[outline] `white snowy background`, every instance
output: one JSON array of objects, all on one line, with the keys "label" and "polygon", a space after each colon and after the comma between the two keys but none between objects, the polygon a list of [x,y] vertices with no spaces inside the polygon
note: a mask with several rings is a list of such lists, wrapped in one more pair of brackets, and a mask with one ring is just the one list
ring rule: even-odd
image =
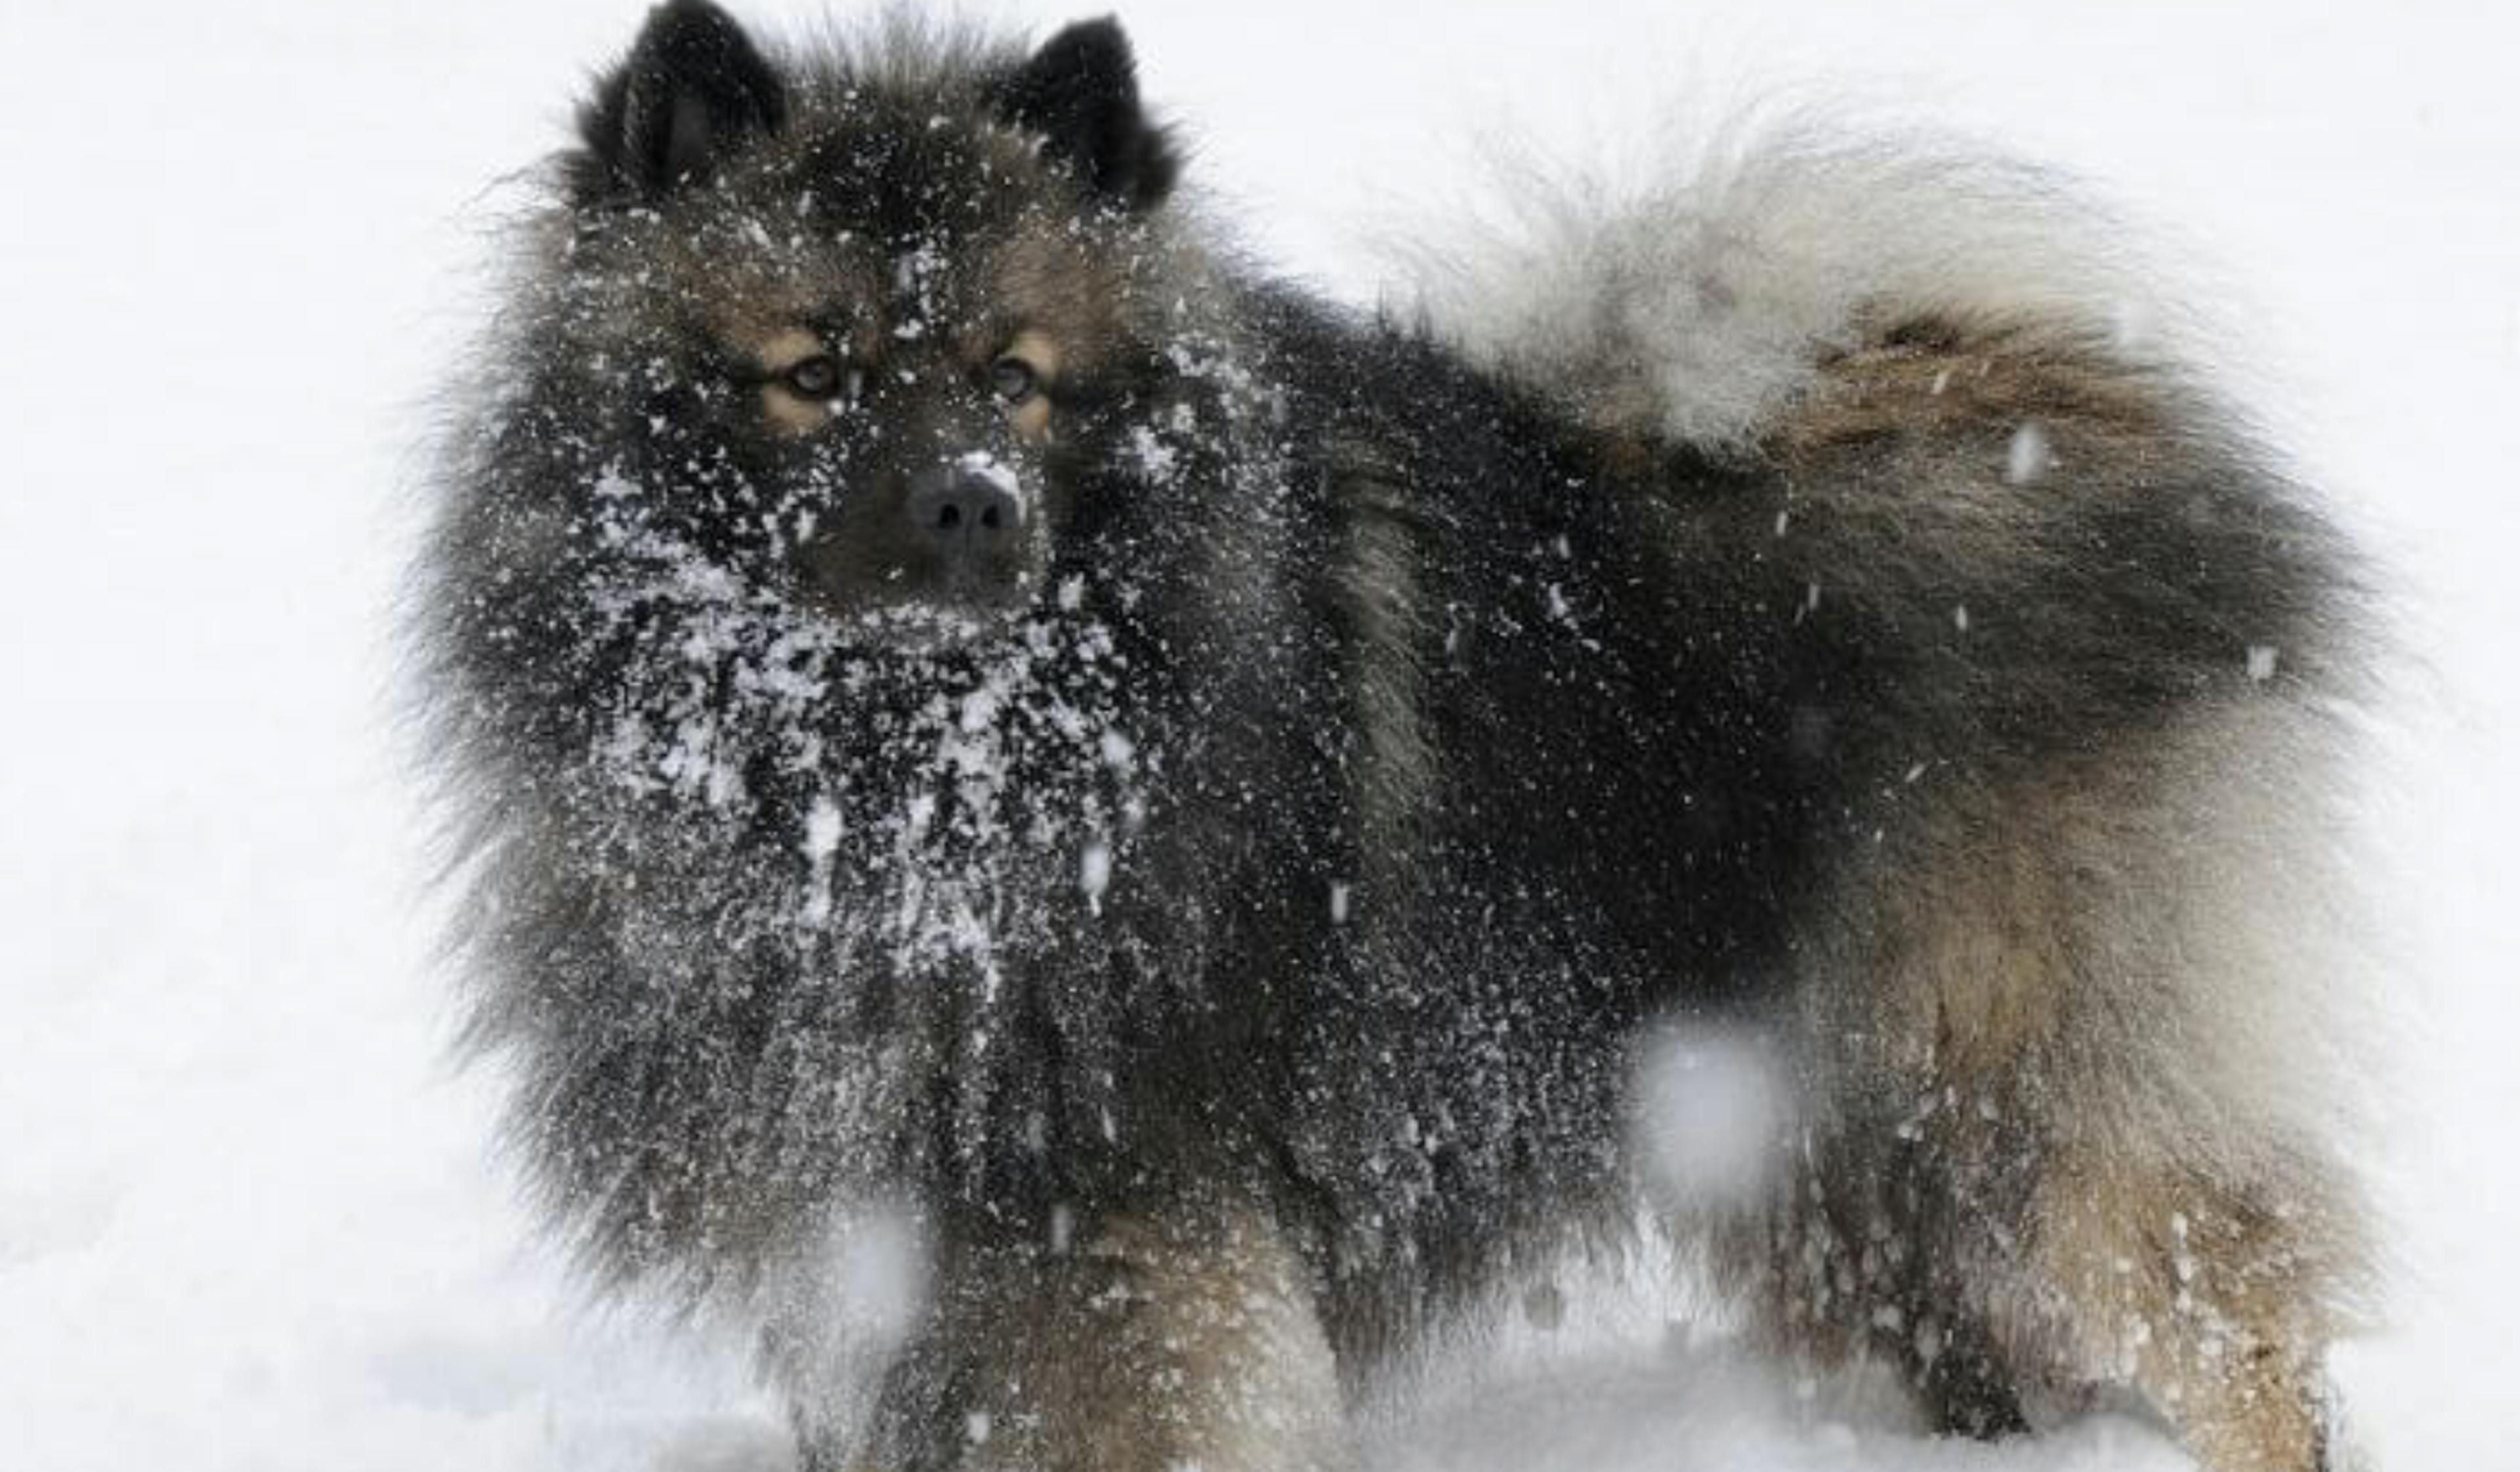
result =
[{"label": "white snowy background", "polygon": [[[581,79],[628,42],[639,0],[9,4],[0,16],[0,1467],[15,1469],[721,1469],[779,1465],[738,1357],[581,1304],[532,1236],[487,1145],[497,1081],[450,1067],[445,978],[432,964],[418,815],[388,714],[387,602],[408,545],[428,387],[465,329],[491,182],[558,145]],[[2507,874],[2520,809],[2520,577],[2509,572],[2520,421],[2520,20],[2504,0],[2374,4],[1896,0],[1627,0],[1597,4],[1137,0],[1125,6],[1156,102],[1194,124],[1199,174],[1238,202],[1255,245],[1343,296],[1372,299],[1376,258],[1356,229],[1468,191],[1476,137],[1503,132],[1595,158],[1628,144],[1657,98],[1859,92],[2082,170],[2215,264],[2279,424],[2397,568],[2411,659],[2373,778],[2374,884],[2397,1081],[2378,1154],[2400,1259],[2392,1325],[2340,1357],[2362,1433],[2395,1472],[2520,1466],[2507,1410],[2520,1292],[2506,1256],[2520,1227],[2520,1001],[2509,994],[2520,914]],[[2167,1468],[2179,1459],[2129,1422],[2094,1421],[2036,1447],[1940,1447],[1803,1400],[1790,1380],[1714,1345],[1519,1366],[1398,1436],[1384,1460],[1412,1472]],[[1035,28],[1073,17],[1051,0],[982,10]]]}]

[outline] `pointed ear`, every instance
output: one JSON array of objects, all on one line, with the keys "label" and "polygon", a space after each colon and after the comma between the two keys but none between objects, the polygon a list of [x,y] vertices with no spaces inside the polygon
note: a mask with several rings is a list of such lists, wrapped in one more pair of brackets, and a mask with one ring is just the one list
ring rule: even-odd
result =
[{"label": "pointed ear", "polygon": [[602,80],[595,94],[579,111],[578,121],[585,149],[570,158],[571,191],[579,203],[590,204],[627,198],[653,201],[688,182],[705,179],[724,158],[746,142],[776,132],[785,121],[786,100],[781,80],[738,23],[709,0],[669,0],[653,9],[628,59]]},{"label": "pointed ear", "polygon": [[1045,139],[1046,153],[1066,162],[1095,196],[1131,209],[1149,209],[1170,194],[1181,163],[1164,130],[1150,124],[1141,104],[1131,44],[1116,21],[1106,19],[1073,24],[1048,41],[1030,60],[998,80],[990,93],[1002,118]]}]

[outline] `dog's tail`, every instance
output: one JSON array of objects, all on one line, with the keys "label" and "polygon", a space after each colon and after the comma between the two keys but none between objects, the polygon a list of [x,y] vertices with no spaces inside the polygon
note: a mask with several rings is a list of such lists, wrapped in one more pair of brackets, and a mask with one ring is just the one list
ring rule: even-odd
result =
[{"label": "dog's tail", "polygon": [[2159,295],[2160,264],[2125,224],[2055,175],[1946,140],[1908,133],[1863,138],[1826,126],[1793,122],[1743,128],[1630,185],[1528,165],[1509,167],[1501,217],[1412,262],[1421,306],[1432,328],[1492,368],[1564,398],[1591,426],[1611,434],[1657,433],[1715,451],[1748,446],[1791,407],[1825,358],[1920,326],[1964,338],[2051,339],[2078,354],[2100,353],[2158,369],[2181,363],[2201,328]]}]

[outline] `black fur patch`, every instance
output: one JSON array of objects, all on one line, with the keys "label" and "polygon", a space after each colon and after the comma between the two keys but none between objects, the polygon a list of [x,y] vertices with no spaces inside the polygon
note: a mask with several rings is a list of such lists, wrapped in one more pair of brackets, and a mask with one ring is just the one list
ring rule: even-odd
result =
[{"label": "black fur patch", "polygon": [[1108,18],[1067,26],[993,89],[996,106],[1009,121],[1044,136],[1048,153],[1068,162],[1095,194],[1132,208],[1145,210],[1162,201],[1177,181],[1180,163],[1165,131],[1149,122],[1141,105],[1131,45],[1117,22]]},{"label": "black fur patch", "polygon": [[626,196],[650,201],[708,175],[722,158],[747,139],[779,131],[788,106],[781,80],[736,21],[707,0],[671,0],[653,10],[629,58],[602,80],[594,97],[580,109],[579,125],[587,151],[570,158],[570,184],[577,202],[590,204]]}]

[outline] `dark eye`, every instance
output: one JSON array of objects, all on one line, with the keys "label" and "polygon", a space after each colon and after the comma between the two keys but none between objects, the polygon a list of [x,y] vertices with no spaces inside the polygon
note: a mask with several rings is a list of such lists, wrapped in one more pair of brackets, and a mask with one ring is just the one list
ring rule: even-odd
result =
[{"label": "dark eye", "polygon": [[817,400],[829,400],[838,396],[842,383],[842,370],[831,356],[819,355],[804,360],[788,369],[782,377],[786,386],[801,397]]},{"label": "dark eye", "polygon": [[999,358],[992,364],[990,372],[992,388],[1002,399],[1011,404],[1020,404],[1032,398],[1038,390],[1038,375],[1033,366],[1020,357],[1007,355]]}]

